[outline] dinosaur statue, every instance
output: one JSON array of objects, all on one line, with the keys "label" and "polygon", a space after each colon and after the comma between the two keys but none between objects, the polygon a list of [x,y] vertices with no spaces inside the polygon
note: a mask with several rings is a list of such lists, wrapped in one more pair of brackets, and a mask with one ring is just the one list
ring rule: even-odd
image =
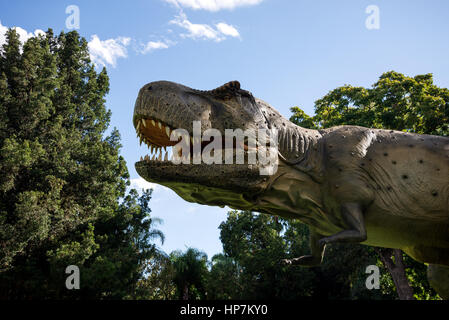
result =
[{"label": "dinosaur statue", "polygon": [[[311,254],[290,260],[284,260],[286,264],[309,266],[321,264],[326,244],[336,242],[351,242],[381,247],[401,249],[417,261],[429,264],[427,278],[442,298],[449,299],[449,137],[414,134],[391,130],[372,129],[356,126],[340,126],[322,130],[305,129],[294,124],[283,117],[271,106],[240,87],[236,80],[210,91],[199,91],[167,80],[149,83],[140,89],[134,108],[133,123],[141,142],[146,143],[151,151],[135,165],[138,174],[148,181],[163,185],[173,190],[186,201],[215,206],[228,206],[234,209],[249,210],[300,220],[310,226],[311,233],[310,242]],[[260,166],[273,166],[273,163],[209,164],[190,164],[191,156],[179,165],[168,160],[168,154],[162,155],[162,150],[176,145],[180,141],[172,138],[173,129],[184,128],[192,143],[198,144],[202,152],[211,141],[194,141],[192,137],[194,120],[201,124],[201,130],[215,128],[224,134],[226,129],[256,130],[260,129],[277,130],[277,169],[270,175],[260,175]],[[244,151],[246,156],[251,150],[245,140]]]}]

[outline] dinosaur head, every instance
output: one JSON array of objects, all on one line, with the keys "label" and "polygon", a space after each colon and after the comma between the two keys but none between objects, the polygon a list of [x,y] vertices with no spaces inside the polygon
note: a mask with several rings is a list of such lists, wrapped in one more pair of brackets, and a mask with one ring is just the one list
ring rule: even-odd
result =
[{"label": "dinosaur head", "polygon": [[144,142],[148,147],[150,153],[135,164],[137,172],[148,181],[167,186],[187,201],[208,205],[229,206],[233,208],[246,210],[255,209],[267,191],[282,173],[277,170],[279,160],[280,167],[287,165],[299,165],[306,171],[311,169],[307,165],[318,163],[308,151],[316,148],[319,132],[298,127],[281,116],[275,109],[265,102],[256,98],[248,91],[241,89],[239,81],[231,81],[215,89],[207,91],[196,90],[176,83],[165,81],[156,81],[148,84],[141,88],[135,104],[133,121],[140,143]]},{"label": "dinosaur head", "polygon": [[[272,125],[267,115],[279,114],[267,104],[256,98],[249,92],[240,88],[239,82],[233,81],[210,91],[200,91],[176,83],[165,81],[151,82],[141,88],[135,104],[133,122],[139,139],[149,147],[149,154],[135,164],[138,174],[148,181],[167,186],[187,201],[208,205],[229,206],[240,209],[249,209],[253,207],[257,196],[264,192],[272,176],[262,175],[260,169],[278,165],[271,162],[249,161],[249,153],[259,153],[259,148],[275,144],[267,134],[267,142],[262,146],[253,143],[251,134],[272,129]],[[219,163],[195,163],[195,151],[203,155],[212,144],[222,146],[221,155],[223,161]],[[226,129],[234,131],[240,129],[247,134],[240,143],[233,137],[227,136]],[[204,136],[211,128],[221,135],[200,139],[194,134],[196,129],[200,129]],[[173,146],[182,144],[189,151],[187,156]],[[244,154],[244,162],[236,163],[236,155],[238,151]],[[232,154],[234,161],[230,164],[225,163],[225,154]],[[179,156],[182,163],[170,161]],[[230,138],[232,151],[228,150]],[[214,157],[217,151],[213,150]]]}]

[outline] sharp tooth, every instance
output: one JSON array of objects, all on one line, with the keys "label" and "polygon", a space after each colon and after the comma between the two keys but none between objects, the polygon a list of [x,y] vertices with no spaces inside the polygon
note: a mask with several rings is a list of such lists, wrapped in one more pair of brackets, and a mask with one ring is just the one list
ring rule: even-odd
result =
[{"label": "sharp tooth", "polygon": [[140,161],[143,161],[143,159],[141,155],[140,157]]},{"label": "sharp tooth", "polygon": [[139,139],[139,144],[141,147],[142,141],[142,136],[140,136]]},{"label": "sharp tooth", "polygon": [[156,124],[154,120],[152,118],[151,123],[153,126],[156,126]]},{"label": "sharp tooth", "polygon": [[158,125],[159,129],[162,129],[162,125],[160,121],[158,121]]},{"label": "sharp tooth", "polygon": [[142,123],[145,128],[147,127],[146,120],[144,119],[142,119]]},{"label": "sharp tooth", "polygon": [[168,152],[165,152],[164,161],[168,161]]},{"label": "sharp tooth", "polygon": [[136,128],[138,132],[140,128],[140,123],[141,125],[140,121],[140,119],[137,123],[137,124]]},{"label": "sharp tooth", "polygon": [[168,137],[170,137],[170,129],[168,126],[164,128],[166,129],[165,130]]},{"label": "sharp tooth", "polygon": [[153,155],[151,159],[151,160],[155,160],[156,155]]},{"label": "sharp tooth", "polygon": [[149,161],[149,156],[147,155],[145,155],[144,159],[147,161]]},{"label": "sharp tooth", "polygon": [[161,161],[162,161],[162,152],[160,152],[158,156],[158,160]]}]

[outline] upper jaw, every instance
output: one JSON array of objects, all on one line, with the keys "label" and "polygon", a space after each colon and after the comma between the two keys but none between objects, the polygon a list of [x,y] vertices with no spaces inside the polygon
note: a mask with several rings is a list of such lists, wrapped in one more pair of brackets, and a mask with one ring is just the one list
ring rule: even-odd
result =
[{"label": "upper jaw", "polygon": [[[222,104],[205,94],[200,94],[194,90],[184,86],[173,83],[165,82],[154,82],[146,85],[141,89],[135,104],[133,122],[140,144],[143,143],[147,145],[151,155],[145,157],[145,160],[169,160],[170,156],[167,152],[167,148],[174,146],[181,140],[180,136],[177,140],[172,134],[174,129],[184,129],[185,142],[190,139],[190,146],[202,138],[193,135],[193,123],[196,121],[200,123],[202,135],[205,130],[213,128],[218,129],[224,138],[227,122],[216,112],[237,112],[228,106]],[[246,124],[252,128],[256,125],[247,120]],[[174,93],[169,92],[166,86],[173,87]],[[201,142],[202,148],[208,143]],[[151,156],[154,151],[156,151],[155,155]],[[152,87],[151,91],[147,90]],[[165,87],[160,88],[161,85]]]},{"label": "upper jaw", "polygon": [[[156,121],[160,121],[164,126],[168,126],[172,129],[181,128],[185,129],[191,132],[191,128],[193,121],[201,121],[203,130],[210,128],[210,108],[207,108],[206,100],[196,104],[192,99],[198,100],[193,93],[193,89],[179,84],[165,81],[156,81],[148,84],[141,88],[135,103],[133,121],[135,129],[140,119],[152,119]],[[152,90],[147,90],[152,87]]]},{"label": "upper jaw", "polygon": [[[219,130],[224,138],[224,131],[229,124],[242,126],[242,130],[249,129],[256,131],[260,121],[252,122],[251,113],[243,115],[243,108],[239,110],[221,102],[206,94],[201,94],[190,88],[173,83],[165,82],[154,82],[146,85],[141,89],[135,104],[133,121],[139,140],[147,145],[150,151],[150,155],[146,156],[136,163],[136,168],[141,176],[148,180],[159,183],[178,179],[203,180],[197,176],[191,176],[190,172],[194,167],[201,172],[209,172],[206,177],[214,176],[214,172],[229,177],[235,172],[240,172],[240,176],[249,175],[248,183],[253,186],[265,177],[260,175],[259,167],[255,164],[251,165],[208,165],[204,164],[198,165],[174,165],[169,161],[170,157],[166,148],[176,145],[181,138],[173,139],[172,133],[174,129],[185,129],[187,134],[186,141],[190,139],[191,144],[198,138],[193,136],[193,122],[198,120],[201,124],[201,135],[207,129],[213,127]],[[246,185],[246,181],[238,184],[221,184],[221,186],[233,188],[237,185]],[[226,119],[237,119],[242,122],[237,124],[234,122],[226,123]],[[248,150],[244,147],[246,160]],[[250,108],[258,108],[251,104]],[[236,118],[236,113],[242,115]],[[210,174],[211,167],[214,171]],[[176,173],[172,178],[171,173]],[[202,181],[207,185],[208,181]],[[151,155],[155,150],[155,155]],[[253,175],[254,171],[258,175]],[[233,170],[227,170],[233,167]]]}]

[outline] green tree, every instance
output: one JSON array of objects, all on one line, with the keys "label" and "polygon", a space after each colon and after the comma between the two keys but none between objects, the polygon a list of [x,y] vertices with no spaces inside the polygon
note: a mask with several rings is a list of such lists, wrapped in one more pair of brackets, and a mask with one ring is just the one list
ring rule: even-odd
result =
[{"label": "green tree", "polygon": [[95,225],[95,240],[99,249],[80,267],[80,271],[83,275],[83,281],[87,284],[79,291],[83,298],[108,298],[112,299],[129,298],[138,298],[137,288],[140,280],[144,278],[147,270],[147,261],[163,254],[153,241],[158,239],[162,244],[166,236],[156,227],[162,220],[150,216],[151,211],[149,206],[152,190],[145,190],[140,197],[135,190],[131,190],[120,204],[118,209],[112,218],[98,220]]},{"label": "green tree", "polygon": [[162,252],[153,256],[147,260],[147,265],[145,266],[144,277],[137,283],[136,294],[133,298],[137,299],[158,300],[167,300],[176,299],[176,287],[174,283],[175,272],[173,264],[168,256]]},{"label": "green tree", "polygon": [[[378,257],[373,249],[362,245],[345,244],[333,244],[327,246],[324,258],[322,264],[318,267],[310,268],[313,272],[313,297],[323,299],[368,299],[375,300],[391,298],[390,290],[384,286],[382,294],[375,290],[367,290],[365,283],[366,277],[365,270],[368,265],[376,265]],[[286,220],[285,224],[286,230],[284,234],[289,258],[297,257],[311,253],[308,246],[309,240],[309,230],[308,226],[296,220]],[[303,267],[290,267],[293,268],[305,268]]]},{"label": "green tree", "polygon": [[314,275],[313,270],[305,268],[290,268],[280,264],[281,259],[289,257],[288,244],[283,234],[285,230],[285,221],[265,214],[258,214],[247,211],[230,211],[227,220],[220,225],[220,236],[223,246],[224,256],[232,260],[239,270],[233,281],[239,282],[239,289],[231,299],[284,299],[288,300],[313,296],[314,288]]},{"label": "green tree", "polygon": [[[322,98],[315,102],[315,116],[311,117],[305,114],[303,110],[298,107],[290,108],[293,114],[289,120],[305,127],[320,129],[341,125],[357,125],[368,127],[398,130],[423,134],[443,135],[449,136],[449,90],[434,85],[432,74],[418,75],[414,77],[409,77],[393,71],[389,71],[381,75],[378,81],[371,88],[355,87],[347,85],[334,89]],[[398,288],[398,295],[404,299],[411,298],[414,291],[414,297],[420,299],[433,299],[437,297],[436,293],[430,288],[425,275],[425,266],[411,259],[401,252],[381,249],[376,249],[383,263],[395,277],[393,286],[393,279],[383,279],[384,293],[390,294]],[[407,279],[411,285],[412,291],[407,283]],[[372,250],[366,247],[366,251]]]},{"label": "green tree", "polygon": [[282,240],[279,236],[282,226],[275,225],[274,219],[267,215],[260,215],[245,211],[241,212],[237,211],[230,211],[226,222],[221,223],[219,227],[220,231],[220,238],[222,242],[225,256],[230,257],[236,261],[241,267],[240,280],[242,284],[242,289],[235,298],[245,298],[250,299],[267,298],[271,298],[275,297],[278,286],[273,286],[274,279],[277,275],[276,270],[280,268],[279,263],[283,253]]},{"label": "green tree", "polygon": [[211,300],[221,300],[232,299],[238,297],[240,291],[242,290],[242,286],[240,282],[240,273],[242,269],[234,259],[223,254],[217,254],[212,257],[210,270],[207,281],[207,298]]},{"label": "green tree", "polygon": [[[220,225],[220,237],[223,244],[224,255],[219,259],[226,258],[230,266],[228,274],[222,277],[223,289],[228,282],[237,283],[238,290],[234,292],[228,288],[225,292],[231,299],[280,299],[284,300],[305,299],[355,299],[359,298],[372,299],[384,299],[388,297],[366,289],[365,284],[366,275],[365,270],[367,265],[376,264],[377,260],[375,253],[365,251],[363,246],[353,246],[346,244],[333,245],[328,248],[323,264],[319,267],[308,268],[295,266],[289,267],[280,264],[281,259],[298,257],[309,253],[308,241],[309,235],[309,230],[307,226],[297,221],[281,219],[263,214],[258,214],[246,211],[230,211],[227,220]],[[239,272],[235,273],[231,266],[238,266]],[[215,281],[219,281],[220,277],[213,277]],[[345,250],[352,247],[350,252]]]},{"label": "green tree", "polygon": [[177,293],[178,299],[185,300],[206,299],[206,284],[208,272],[207,265],[207,256],[205,253],[193,248],[188,248],[185,252],[175,251],[170,254],[170,259],[174,269],[174,275],[173,280],[175,284]]},{"label": "green tree", "polygon": [[314,128],[327,128],[340,125],[358,125],[366,127],[380,128],[407,131],[422,134],[449,135],[449,89],[441,88],[434,84],[432,74],[418,75],[414,77],[409,77],[393,71],[389,71],[381,75],[379,79],[371,88],[357,87],[346,85],[333,90],[315,102],[315,116],[311,117],[307,115],[298,106],[291,109],[293,113],[290,120],[305,127]]},{"label": "green tree", "polygon": [[[0,298],[40,298],[88,297],[118,298],[128,294],[139,275],[143,260],[156,250],[148,240],[161,234],[150,229],[153,223],[149,216],[149,192],[139,199],[134,192],[124,198],[129,176],[124,159],[119,155],[120,139],[118,131],[114,128],[109,136],[104,136],[112,114],[105,107],[105,96],[109,90],[109,80],[105,69],[97,73],[89,58],[87,42],[75,32],[65,33],[55,36],[51,30],[42,36],[30,38],[23,45],[14,29],[6,33],[6,42],[0,50],[0,173],[0,275]],[[81,268],[81,290],[68,291],[65,287],[65,267],[72,264]]]}]

